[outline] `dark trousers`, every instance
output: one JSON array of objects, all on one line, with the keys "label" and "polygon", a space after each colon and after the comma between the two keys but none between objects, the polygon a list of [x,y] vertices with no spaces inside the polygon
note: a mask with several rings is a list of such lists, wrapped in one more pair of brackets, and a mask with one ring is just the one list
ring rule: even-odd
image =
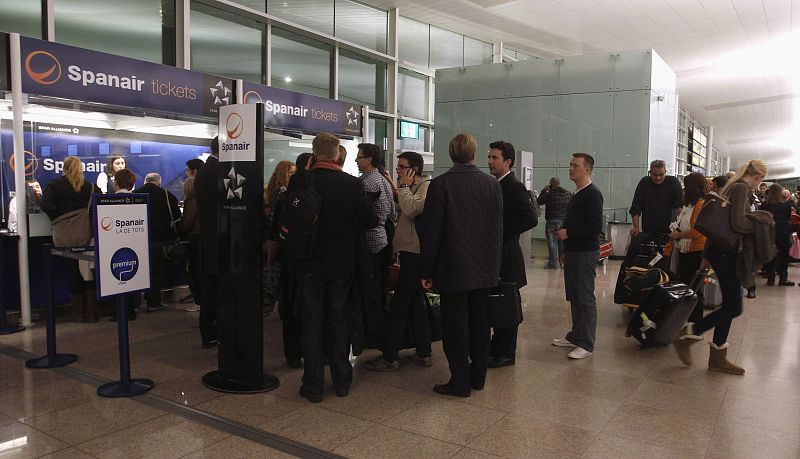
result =
[{"label": "dark trousers", "polygon": [[742,303],[741,284],[736,275],[736,254],[727,252],[715,246],[711,245],[706,251],[706,255],[719,280],[723,300],[720,308],[707,315],[694,324],[694,333],[699,335],[714,327],[713,343],[720,346],[726,343],[730,328],[733,319],[742,313]]},{"label": "dark trousers", "polygon": [[151,307],[156,307],[161,305],[161,288],[165,272],[165,261],[163,257],[163,242],[152,242],[150,249],[150,262],[151,288],[146,293],[146,297],[147,305]]},{"label": "dark trousers", "polygon": [[[697,251],[685,253],[679,253],[675,251],[672,256],[678,256],[678,275],[681,282],[688,285],[693,288],[698,288],[698,297],[702,294],[697,286],[690,285],[699,269],[702,259],[702,251]],[[697,323],[703,316],[703,302],[702,298],[698,298],[698,302],[689,317],[688,322]]]},{"label": "dark trousers", "polygon": [[419,267],[420,257],[418,253],[399,252],[400,270],[396,288],[389,307],[389,321],[383,356],[385,360],[392,362],[399,360],[399,352],[405,340],[406,331],[409,324],[408,317],[412,318],[416,350],[416,354],[420,357],[425,358],[431,356],[431,329],[423,290],[420,282]]},{"label": "dark trousers", "polygon": [[302,323],[300,317],[300,309],[302,302],[302,292],[298,285],[297,273],[298,269],[295,263],[283,254],[282,249],[279,253],[279,260],[281,264],[281,294],[278,308],[282,324],[282,337],[285,360],[290,361],[299,361],[302,357]]},{"label": "dark trousers", "polygon": [[330,367],[334,388],[340,390],[348,389],[352,381],[352,367],[349,361],[350,333],[350,315],[346,301],[352,282],[350,278],[341,278],[329,281],[323,280],[315,274],[305,273],[300,281],[303,297],[301,313],[302,327],[302,344],[304,363],[304,371],[302,382],[304,390],[312,394],[321,394],[324,381],[324,358],[326,354],[330,356]]},{"label": "dark trousers", "polygon": [[775,258],[763,266],[766,271],[768,280],[773,281],[775,280],[775,274],[777,273],[781,280],[787,280],[788,276],[788,270],[789,252],[791,245],[791,239],[790,235],[782,234],[776,234],[776,239],[777,253]]},{"label": "dark trousers", "polygon": [[190,236],[188,246],[190,259],[185,269],[187,284],[194,299],[194,303],[198,305],[202,304],[202,274],[200,269],[201,263],[201,246],[199,236]]},{"label": "dark trousers", "polygon": [[218,276],[204,275],[202,283],[202,291],[201,298],[203,299],[200,305],[199,324],[202,342],[205,343],[217,339],[217,330],[216,326],[217,310],[217,293],[219,280]]},{"label": "dark trousers", "polygon": [[[499,358],[505,357],[514,360],[515,358],[518,330],[518,326],[508,328],[492,328],[493,332],[490,345],[490,354],[492,357]],[[517,302],[521,301],[519,289],[515,289],[515,293],[517,298]]]},{"label": "dark trousers", "polygon": [[597,310],[595,292],[595,278],[599,255],[599,250],[590,252],[565,252],[564,273],[566,296],[571,305],[572,325],[571,331],[566,335],[566,339],[573,344],[590,352],[594,352],[597,318]]},{"label": "dark trousers", "polygon": [[469,393],[471,388],[482,389],[485,383],[489,353],[488,295],[490,289],[478,289],[464,292],[441,292],[442,336],[443,347],[450,368],[451,376],[449,383],[456,392],[463,393]]},{"label": "dark trousers", "polygon": [[[86,290],[92,290],[96,287],[94,281],[85,281],[80,272],[78,260],[58,257],[58,262],[61,266],[62,272],[67,275],[69,290],[70,294],[78,294],[83,295]],[[92,291],[92,295],[96,294]],[[53,274],[58,275],[58,272]]]}]

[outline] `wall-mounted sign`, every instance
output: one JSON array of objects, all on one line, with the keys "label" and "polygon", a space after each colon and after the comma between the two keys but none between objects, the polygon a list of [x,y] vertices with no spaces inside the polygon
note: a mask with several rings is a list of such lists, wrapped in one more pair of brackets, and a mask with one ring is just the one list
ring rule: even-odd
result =
[{"label": "wall-mounted sign", "polygon": [[362,132],[362,106],[354,104],[251,83],[243,82],[243,102],[248,104],[257,103],[263,103],[265,116],[264,123],[266,127],[290,129],[313,133],[326,132],[336,135],[361,136]]},{"label": "wall-mounted sign", "polygon": [[219,151],[219,162],[249,161],[248,162],[256,161],[257,138],[263,135],[263,126],[259,126],[258,119],[259,104],[234,104],[220,108],[218,129]]},{"label": "wall-mounted sign", "polygon": [[419,137],[419,124],[406,121],[400,121],[399,138],[418,139]]},{"label": "wall-mounted sign", "polygon": [[94,195],[95,217],[94,231],[96,246],[96,274],[98,278],[97,286],[98,298],[104,298],[115,295],[146,290],[150,287],[148,201],[148,194],[126,194]]},{"label": "wall-mounted sign", "polygon": [[9,39],[8,35],[4,33],[0,33],[0,91],[6,91],[10,89],[10,77],[9,70],[10,72],[9,55],[10,55],[9,48]]},{"label": "wall-mounted sign", "polygon": [[98,103],[209,117],[216,117],[219,108],[235,101],[234,80],[176,68],[21,36],[22,78],[22,89],[25,93]]}]

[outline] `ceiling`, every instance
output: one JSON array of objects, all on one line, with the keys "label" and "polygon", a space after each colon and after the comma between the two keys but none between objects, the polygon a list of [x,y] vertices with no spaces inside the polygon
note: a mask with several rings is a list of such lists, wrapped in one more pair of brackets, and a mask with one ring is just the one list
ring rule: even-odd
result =
[{"label": "ceiling", "polygon": [[800,177],[800,0],[400,0],[365,0],[367,4],[386,9],[398,7],[402,15],[489,42],[503,41],[505,46],[541,57],[553,57],[648,48],[654,48],[676,72],[681,105],[701,124],[714,127],[714,140],[724,156],[731,156],[733,167],[752,158],[762,158],[770,165],[771,177]]}]

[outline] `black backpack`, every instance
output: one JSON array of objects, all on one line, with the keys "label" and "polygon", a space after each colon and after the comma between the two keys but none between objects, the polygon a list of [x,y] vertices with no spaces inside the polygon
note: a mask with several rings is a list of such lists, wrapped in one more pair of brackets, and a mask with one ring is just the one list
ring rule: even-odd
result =
[{"label": "black backpack", "polygon": [[284,205],[281,212],[279,224],[280,230],[280,236],[284,244],[288,256],[298,259],[304,259],[311,258],[314,253],[318,233],[319,219],[321,210],[322,198],[314,188],[311,182],[311,174],[307,174],[308,185],[294,190],[284,192],[282,197]]}]

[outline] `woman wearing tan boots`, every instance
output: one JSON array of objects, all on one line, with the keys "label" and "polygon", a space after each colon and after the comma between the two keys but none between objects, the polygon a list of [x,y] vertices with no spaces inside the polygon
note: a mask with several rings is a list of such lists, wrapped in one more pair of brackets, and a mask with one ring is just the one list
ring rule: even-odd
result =
[{"label": "woman wearing tan boots", "polygon": [[[745,370],[727,360],[727,339],[733,319],[742,313],[742,284],[737,274],[737,254],[712,243],[710,239],[704,252],[701,268],[711,266],[718,276],[723,298],[722,306],[693,324],[689,323],[672,342],[679,357],[684,364],[691,365],[691,345],[702,339],[702,335],[706,330],[714,329],[713,339],[710,343],[709,370],[739,375],[744,374]],[[753,233],[753,224],[746,214],[750,212],[749,191],[758,186],[768,172],[764,162],[760,160],[751,160],[740,168],[723,189],[721,195],[731,201],[731,227],[735,232],[743,235]]]}]

